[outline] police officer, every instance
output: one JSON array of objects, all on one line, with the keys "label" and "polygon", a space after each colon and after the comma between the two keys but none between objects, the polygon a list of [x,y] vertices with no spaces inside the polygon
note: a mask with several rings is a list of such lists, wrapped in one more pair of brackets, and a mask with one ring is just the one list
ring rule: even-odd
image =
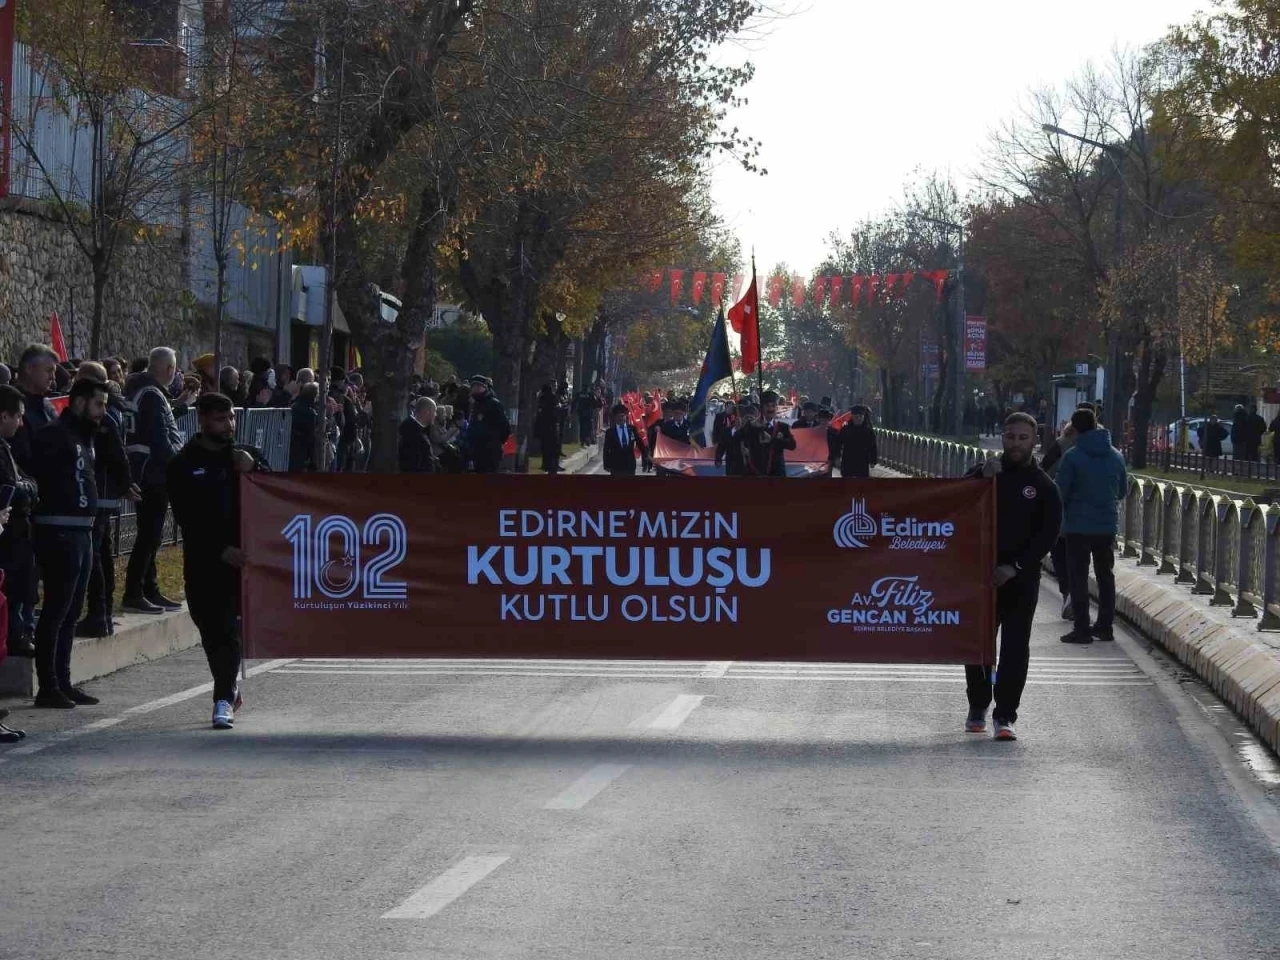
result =
[{"label": "police officer", "polygon": [[67,409],[53,422],[36,431],[32,439],[33,473],[41,494],[34,518],[34,544],[44,586],[43,604],[36,631],[36,664],[39,688],[35,702],[36,707],[61,708],[98,704],[98,699],[71,685],[70,664],[76,621],[84,599],[91,568],[92,532],[98,507],[98,494],[95,475],[94,442],[106,412],[107,388],[103,383],[84,380],[72,384]]},{"label": "police officer", "polygon": [[466,436],[466,443],[475,473],[496,473],[502,461],[503,447],[511,432],[510,422],[500,401],[493,392],[493,383],[488,377],[477,375],[470,378],[471,394],[471,414]]},{"label": "police officer", "polygon": [[157,614],[179,609],[182,605],[160,594],[157,578],[155,558],[162,541],[168,505],[165,481],[167,465],[181,448],[182,439],[173,414],[169,389],[177,368],[176,354],[170,347],[158,347],[150,352],[147,370],[130,378],[127,395],[135,410],[131,427],[126,423],[127,449],[133,480],[142,491],[136,518],[137,533],[127,568],[122,610],[137,613]]},{"label": "police officer", "polygon": [[9,442],[24,424],[24,396],[18,389],[4,384],[0,389],[0,484],[14,486],[14,492],[10,504],[10,517],[0,536],[0,567],[4,572],[3,591],[8,602],[8,654],[16,656],[33,657],[35,653],[33,633],[29,633],[23,616],[36,579],[36,565],[32,541],[30,516],[38,496],[37,484],[18,466]]},{"label": "police officer", "polygon": [[76,637],[102,637],[115,633],[112,615],[115,584],[114,558],[110,536],[112,518],[118,514],[123,499],[137,500],[141,493],[133,483],[124,440],[124,423],[130,407],[121,394],[118,384],[108,379],[106,366],[95,361],[84,361],[78,367],[75,379],[104,383],[109,391],[106,415],[94,439],[95,475],[99,494],[98,511],[93,530],[93,553],[85,615],[76,628]]},{"label": "police officer", "polygon": [[[996,478],[997,510],[996,624],[1001,633],[999,665],[994,689],[994,737],[1008,742],[1016,739],[1014,726],[1028,671],[1030,634],[1039,595],[1041,563],[1058,537],[1062,521],[1062,502],[1057,487],[1032,456],[1037,437],[1037,421],[1027,413],[1011,413],[1005,424],[1002,456],[975,467],[964,476],[968,478]],[[966,670],[969,711],[964,728],[971,733],[986,732],[986,711],[993,698],[991,668],[972,664]]]},{"label": "police officer", "polygon": [[199,431],[167,466],[167,484],[175,518],[183,536],[185,590],[190,614],[198,629],[213,678],[213,728],[231,729],[240,701],[236,684],[242,658],[239,624],[240,572],[245,560],[239,546],[240,512],[238,473],[253,471],[253,461],[246,451],[235,448],[235,418],[231,400],[219,393],[204,393],[197,402]]}]

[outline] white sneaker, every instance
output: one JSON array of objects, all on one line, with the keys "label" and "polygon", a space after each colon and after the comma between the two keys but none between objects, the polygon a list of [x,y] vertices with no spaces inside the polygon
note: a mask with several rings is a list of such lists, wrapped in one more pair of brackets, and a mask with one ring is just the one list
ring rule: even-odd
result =
[{"label": "white sneaker", "polygon": [[214,729],[232,729],[234,722],[233,710],[230,702],[224,700],[220,700],[215,703],[213,712],[212,725]]},{"label": "white sneaker", "polygon": [[993,740],[1002,741],[1015,741],[1017,738],[1013,723],[998,721],[995,724]]}]

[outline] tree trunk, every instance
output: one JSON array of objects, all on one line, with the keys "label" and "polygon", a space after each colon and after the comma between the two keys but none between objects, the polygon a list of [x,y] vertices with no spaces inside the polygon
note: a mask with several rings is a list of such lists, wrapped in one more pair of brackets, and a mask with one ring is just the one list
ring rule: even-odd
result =
[{"label": "tree trunk", "polygon": [[92,264],[93,270],[93,308],[92,312],[89,357],[95,359],[100,358],[103,354],[102,341],[104,322],[105,300],[105,290],[109,277],[106,263],[95,258]]},{"label": "tree trunk", "polygon": [[[1139,469],[1146,468],[1148,464],[1148,438],[1154,400],[1167,363],[1166,351],[1161,347],[1154,346],[1149,341],[1143,345],[1141,360],[1138,369],[1136,390],[1134,396],[1133,440],[1129,458],[1132,466]],[[1122,446],[1124,438],[1112,438],[1116,446]]]},{"label": "tree trunk", "polygon": [[225,254],[216,257],[216,290],[215,313],[213,340],[213,352],[214,360],[213,367],[215,383],[221,386],[221,377],[220,373],[223,362],[223,356],[221,352],[222,337],[225,309]]}]

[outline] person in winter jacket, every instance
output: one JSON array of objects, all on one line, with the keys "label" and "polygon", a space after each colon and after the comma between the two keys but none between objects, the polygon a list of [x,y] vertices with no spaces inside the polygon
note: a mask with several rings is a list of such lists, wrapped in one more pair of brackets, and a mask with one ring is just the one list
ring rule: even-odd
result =
[{"label": "person in winter jacket", "polygon": [[501,465],[504,445],[511,432],[510,422],[500,401],[494,394],[492,381],[487,377],[478,375],[471,378],[471,413],[465,436],[465,444],[468,456],[476,473],[495,473]]},{"label": "person in winter jacket", "polygon": [[309,382],[301,385],[298,396],[291,404],[291,428],[289,462],[289,470],[295,472],[311,472],[315,470],[315,452],[319,397],[319,385],[314,382]]},{"label": "person in winter jacket", "polygon": [[612,476],[634,476],[636,472],[637,451],[646,472],[650,469],[649,452],[646,445],[630,422],[628,408],[622,404],[616,404],[612,410],[612,423],[605,431],[602,447],[603,467]]},{"label": "person in winter jacket", "polygon": [[[1095,639],[1112,641],[1115,606],[1114,544],[1119,528],[1119,505],[1127,494],[1128,480],[1123,456],[1112,446],[1109,432],[1097,426],[1095,415],[1089,410],[1078,410],[1071,418],[1077,437],[1076,445],[1063,456],[1057,475],[1057,484],[1063,500],[1063,530],[1067,544],[1067,558],[1074,618],[1074,630],[1060,639],[1065,643],[1088,644]],[[1097,622],[1090,626],[1089,575],[1090,558],[1093,562],[1099,596]]]},{"label": "person in winter jacket", "polygon": [[1210,459],[1220,459],[1223,455],[1223,442],[1229,434],[1215,413],[1211,414],[1207,420],[1202,422],[1197,430],[1197,436],[1203,456]]},{"label": "person in winter jacket", "polygon": [[540,443],[542,452],[542,469],[545,474],[556,474],[560,472],[561,438],[561,404],[556,392],[554,383],[546,383],[541,389],[538,396],[534,425],[534,432]]},{"label": "person in winter jacket", "polygon": [[429,430],[435,419],[436,407],[434,400],[428,397],[418,397],[413,404],[413,413],[401,423],[399,429],[398,452],[399,468],[401,473],[438,473],[439,468],[430,439]]},{"label": "person in winter jacket", "polygon": [[49,346],[34,343],[25,349],[18,363],[15,382],[24,399],[24,424],[9,442],[19,466],[29,474],[31,471],[31,440],[35,431],[56,419],[57,415],[49,399],[55,384],[55,374],[57,367],[57,356]]},{"label": "person in winter jacket", "polygon": [[32,537],[31,514],[38,500],[37,484],[18,465],[10,446],[11,438],[23,426],[24,404],[23,394],[14,386],[0,386],[0,484],[14,486],[14,492],[9,508],[10,517],[0,537],[0,568],[4,573],[3,591],[7,601],[7,646],[10,655],[28,657],[35,656],[34,632],[27,625],[28,614],[34,623],[33,609],[28,610],[30,594],[35,591],[36,565]]},{"label": "person in winter jacket", "polygon": [[160,593],[156,572],[155,556],[161,544],[168,508],[166,473],[168,464],[182,447],[183,439],[175,421],[169,389],[177,368],[176,354],[170,347],[158,347],[151,351],[146,372],[129,376],[125,394],[135,410],[132,429],[126,428],[126,440],[133,481],[141,491],[136,517],[137,535],[128,563],[122,609],[136,613],[158,614],[179,609],[182,605]]},{"label": "person in winter jacket", "polygon": [[93,361],[84,361],[79,366],[75,379],[104,383],[108,390],[106,415],[94,439],[95,477],[99,491],[98,510],[92,533],[92,564],[88,583],[85,615],[76,628],[76,635],[83,637],[102,637],[115,633],[112,619],[115,584],[114,557],[109,533],[111,517],[118,515],[122,500],[138,500],[141,492],[133,482],[125,444],[124,421],[133,411],[123,398],[118,385],[107,378],[105,366]]},{"label": "person in winter jacket", "polygon": [[870,469],[878,463],[878,455],[875,432],[870,423],[870,412],[865,406],[855,405],[851,410],[850,420],[840,430],[831,444],[833,466],[838,464],[843,478],[870,478]]},{"label": "person in winter jacket", "polygon": [[92,563],[92,532],[98,508],[98,493],[95,472],[94,442],[106,413],[107,389],[104,383],[84,380],[72,384],[67,407],[55,421],[37,430],[32,440],[33,474],[42,494],[34,516],[35,550],[42,576],[44,596],[36,633],[36,661],[38,688],[35,705],[42,708],[68,708],[99,703],[97,699],[72,685],[70,667],[75,626],[85,596]]}]

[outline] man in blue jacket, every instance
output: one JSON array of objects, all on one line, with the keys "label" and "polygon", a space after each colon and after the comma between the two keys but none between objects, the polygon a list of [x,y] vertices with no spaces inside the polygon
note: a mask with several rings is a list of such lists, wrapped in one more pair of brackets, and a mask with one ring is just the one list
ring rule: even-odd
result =
[{"label": "man in blue jacket", "polygon": [[[1073,630],[1060,638],[1065,643],[1090,644],[1094,639],[1112,641],[1115,606],[1114,544],[1119,522],[1119,504],[1127,494],[1127,474],[1123,456],[1112,446],[1109,431],[1098,427],[1093,410],[1077,410],[1070,419],[1077,436],[1076,445],[1063,455],[1056,479],[1062,497],[1064,514],[1063,531],[1065,536],[1074,622]],[[1099,594],[1097,621],[1090,626],[1089,569],[1092,558]]]}]

